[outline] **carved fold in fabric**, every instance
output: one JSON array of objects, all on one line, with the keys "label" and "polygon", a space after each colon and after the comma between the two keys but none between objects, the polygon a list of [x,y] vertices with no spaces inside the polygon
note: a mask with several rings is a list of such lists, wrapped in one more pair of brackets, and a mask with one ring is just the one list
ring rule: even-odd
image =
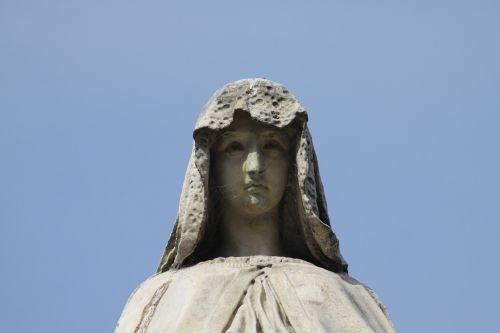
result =
[{"label": "carved fold in fabric", "polygon": [[230,333],[293,333],[294,331],[291,325],[269,280],[265,272],[263,272],[253,280],[248,289],[244,291],[244,295],[238,308],[234,311],[234,315],[231,319],[225,332]]},{"label": "carved fold in fabric", "polygon": [[209,211],[210,194],[209,187],[210,148],[215,134],[231,124],[235,111],[247,112],[252,118],[265,124],[283,128],[294,125],[297,129],[296,138],[294,173],[289,182],[288,190],[283,198],[282,219],[286,225],[281,229],[284,246],[294,246],[288,251],[298,258],[305,259],[334,272],[347,272],[347,264],[340,254],[339,243],[330,225],[325,198],[316,157],[312,141],[307,125],[307,113],[294,96],[283,85],[264,79],[245,79],[225,85],[214,94],[205,106],[196,124],[193,135],[194,139],[193,149],[186,173],[176,223],[162,257],[157,271],[161,272],[194,264],[202,260],[197,259],[196,253],[214,226]]},{"label": "carved fold in fabric", "polygon": [[281,257],[256,256],[256,257],[219,258],[178,270],[172,270],[158,274],[143,283],[130,298],[120,320],[115,333],[139,332],[144,333],[168,333],[189,332],[212,333],[272,333],[276,332],[315,333],[347,332],[368,333],[393,333],[394,329],[386,313],[380,306],[380,302],[370,289],[344,274],[336,274],[301,260]]},{"label": "carved fold in fabric", "polygon": [[137,327],[134,333],[146,333],[150,322],[154,315],[159,302],[167,290],[170,283],[170,280],[164,283],[156,290],[148,304],[144,307],[139,325]]}]

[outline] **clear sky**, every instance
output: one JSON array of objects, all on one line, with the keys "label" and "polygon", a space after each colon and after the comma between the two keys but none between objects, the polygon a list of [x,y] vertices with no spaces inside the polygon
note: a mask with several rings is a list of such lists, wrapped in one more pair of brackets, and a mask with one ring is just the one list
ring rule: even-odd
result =
[{"label": "clear sky", "polygon": [[252,1],[0,0],[0,234],[1,266],[0,321],[3,332],[111,332],[132,289],[154,272],[175,218],[181,186],[192,143],[191,131],[200,109],[212,93],[224,83],[246,77],[265,77],[285,84],[308,110],[333,225],[353,276],[373,288],[384,301],[399,332],[499,332],[500,305],[500,1],[388,1]]}]

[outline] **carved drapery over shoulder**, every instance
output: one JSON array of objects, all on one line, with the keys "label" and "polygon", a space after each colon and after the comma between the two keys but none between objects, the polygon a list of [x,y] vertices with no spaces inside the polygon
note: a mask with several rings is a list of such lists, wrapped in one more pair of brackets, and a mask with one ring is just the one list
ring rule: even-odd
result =
[{"label": "carved drapery over shoulder", "polygon": [[394,333],[394,330],[383,305],[374,293],[367,287],[345,274],[337,274],[299,259],[264,256],[220,258],[202,262],[192,266],[177,270],[171,270],[153,276],[138,287],[129,299],[114,333],[178,333],[191,332],[216,333]]}]

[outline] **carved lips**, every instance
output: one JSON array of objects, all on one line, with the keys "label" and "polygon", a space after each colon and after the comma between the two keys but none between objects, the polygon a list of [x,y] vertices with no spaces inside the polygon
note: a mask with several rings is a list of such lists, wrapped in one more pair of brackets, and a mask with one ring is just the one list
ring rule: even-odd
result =
[{"label": "carved lips", "polygon": [[253,192],[266,190],[268,189],[267,186],[264,185],[260,183],[250,183],[246,185],[245,185],[244,189],[249,192]]}]

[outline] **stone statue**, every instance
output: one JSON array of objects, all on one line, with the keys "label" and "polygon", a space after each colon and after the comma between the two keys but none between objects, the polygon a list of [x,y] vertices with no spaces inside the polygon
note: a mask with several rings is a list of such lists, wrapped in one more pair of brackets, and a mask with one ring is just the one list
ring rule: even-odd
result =
[{"label": "stone statue", "polygon": [[116,328],[116,333],[183,333],[200,332],[263,333],[286,332],[304,333],[341,332],[395,332],[384,306],[371,290],[348,275],[347,266],[339,251],[339,244],[330,224],[316,157],[307,125],[307,112],[284,86],[265,79],[246,79],[227,84],[217,91],[205,106],[194,129],[194,144],[181,196],[177,220],[156,273],[140,285],[130,297]]}]

